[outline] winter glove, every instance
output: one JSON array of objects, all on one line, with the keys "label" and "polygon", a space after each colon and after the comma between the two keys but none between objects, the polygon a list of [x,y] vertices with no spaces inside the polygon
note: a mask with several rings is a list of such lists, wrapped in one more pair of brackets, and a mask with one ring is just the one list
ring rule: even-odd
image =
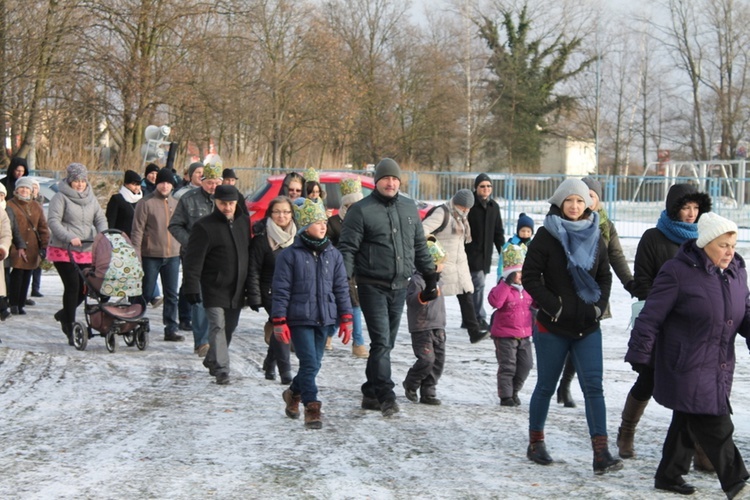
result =
[{"label": "winter glove", "polygon": [[248,302],[248,304],[251,310],[252,310],[255,312],[259,312],[260,308],[261,308],[261,304],[253,304]]},{"label": "winter glove", "polygon": [[199,293],[188,293],[190,294],[185,294],[185,298],[188,302],[189,304],[193,305],[203,302]]},{"label": "winter glove", "polygon": [[419,298],[421,302],[425,303],[436,299],[440,294],[437,284],[440,278],[440,274],[436,272],[424,274],[425,285],[425,289],[420,293]]},{"label": "winter glove", "polygon": [[273,332],[276,340],[283,344],[289,344],[291,339],[291,333],[289,328],[286,322],[286,318],[285,317],[281,318],[272,318]]},{"label": "winter glove", "polygon": [[338,336],[342,339],[342,343],[346,345],[351,339],[352,334],[353,330],[353,322],[351,314],[346,314],[341,316]]},{"label": "winter glove", "polygon": [[635,296],[633,292],[634,286],[635,288],[635,283],[633,279],[630,279],[624,286],[625,290],[630,293],[631,297]]},{"label": "winter glove", "polygon": [[632,367],[632,370],[636,372],[640,375],[642,373],[647,373],[652,370],[651,369],[648,365],[640,363],[631,363]]}]

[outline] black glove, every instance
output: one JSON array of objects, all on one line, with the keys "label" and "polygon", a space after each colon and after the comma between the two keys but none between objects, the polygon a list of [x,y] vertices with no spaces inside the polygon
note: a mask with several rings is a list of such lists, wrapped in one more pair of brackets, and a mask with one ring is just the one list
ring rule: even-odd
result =
[{"label": "black glove", "polygon": [[248,303],[250,309],[256,312],[259,312],[259,310],[261,307],[261,305],[259,304],[254,304]]},{"label": "black glove", "polygon": [[638,363],[631,363],[632,367],[632,370],[638,373],[639,374],[646,372],[646,373],[653,370],[646,364]]},{"label": "black glove", "polygon": [[199,293],[188,293],[190,294],[185,294],[185,298],[188,302],[189,304],[193,305],[203,302]]},{"label": "black glove", "polygon": [[419,297],[422,302],[426,302],[434,300],[439,296],[439,290],[437,284],[439,280],[440,274],[436,272],[432,272],[424,275],[425,283],[425,289],[420,293]]},{"label": "black glove", "polygon": [[631,297],[634,297],[633,290],[635,286],[635,283],[633,279],[630,279],[624,286],[625,290],[630,293]]}]

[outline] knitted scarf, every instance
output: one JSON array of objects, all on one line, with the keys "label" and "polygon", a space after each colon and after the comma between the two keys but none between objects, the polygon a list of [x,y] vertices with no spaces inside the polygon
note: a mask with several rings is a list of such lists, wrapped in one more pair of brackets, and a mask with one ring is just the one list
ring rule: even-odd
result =
[{"label": "knitted scarf", "polygon": [[325,236],[321,239],[312,238],[306,231],[302,231],[304,232],[299,233],[299,237],[301,238],[302,242],[306,247],[315,252],[321,252],[327,247],[330,242],[328,236]]},{"label": "knitted scarf", "polygon": [[686,223],[669,218],[666,210],[662,211],[656,226],[658,230],[662,232],[669,240],[679,245],[680,245],[689,239],[696,239],[698,236],[697,227],[697,223]]},{"label": "knitted scarf", "polygon": [[133,192],[124,185],[120,188],[119,192],[123,197],[126,202],[131,203],[136,203],[141,200],[143,195],[142,192],[136,193]]},{"label": "knitted scarf", "polygon": [[607,211],[602,207],[598,212],[600,220],[599,226],[600,228],[601,234],[605,242],[608,245],[610,241],[610,226]]},{"label": "knitted scarf", "polygon": [[592,304],[598,301],[601,296],[601,290],[597,282],[588,272],[593,266],[598,253],[598,244],[600,236],[599,221],[599,216],[597,212],[593,212],[591,216],[587,219],[576,221],[566,220],[555,214],[546,215],[544,226],[554,238],[558,240],[563,247],[568,261],[567,269],[573,280],[573,284],[578,296],[586,303]]},{"label": "knitted scarf", "polygon": [[273,220],[269,218],[266,224],[266,231],[271,250],[274,251],[279,248],[285,248],[289,246],[293,243],[296,232],[296,227],[294,223],[290,222],[286,229],[283,229],[274,222]]}]

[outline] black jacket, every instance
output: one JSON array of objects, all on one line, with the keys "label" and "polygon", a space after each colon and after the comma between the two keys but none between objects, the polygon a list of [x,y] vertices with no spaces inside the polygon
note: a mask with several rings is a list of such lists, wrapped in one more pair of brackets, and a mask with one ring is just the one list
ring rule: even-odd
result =
[{"label": "black jacket", "polygon": [[272,250],[268,239],[265,224],[255,223],[253,230],[255,235],[252,239],[249,256],[249,272],[248,301],[249,305],[254,306],[259,305],[270,311],[272,303],[272,283],[276,259],[282,248]]},{"label": "black jacket", "polygon": [[[567,258],[562,244],[549,233],[545,227],[541,227],[529,245],[522,271],[522,280],[525,290],[532,296],[539,307],[537,319],[547,331],[575,338],[580,338],[595,331],[600,326],[593,304],[586,304],[577,294],[571,277],[567,269]],[[601,290],[601,295],[596,305],[601,312],[605,311],[610,295],[612,280],[606,245],[600,236],[597,259],[589,272],[595,279]],[[554,319],[561,306],[562,310],[558,320]]]},{"label": "black jacket", "polygon": [[239,309],[243,307],[249,285],[249,275],[248,271],[250,242],[249,218],[243,215],[236,218],[233,222],[229,222],[222,213],[215,209],[212,213],[196,221],[192,228],[183,260],[183,290],[185,294],[201,293],[204,307],[217,307]]},{"label": "black jacket", "polygon": [[472,242],[465,246],[470,272],[482,271],[486,273],[490,272],[494,245],[500,255],[505,241],[504,231],[499,206],[491,197],[483,204],[475,192],[475,202],[468,215],[467,219],[470,225]]},{"label": "black jacket", "polygon": [[634,262],[634,285],[631,293],[640,300],[645,300],[650,292],[654,281],[663,264],[668,260],[674,257],[680,247],[677,243],[670,241],[658,228],[650,228],[644,232],[638,244]]},{"label": "black jacket", "polygon": [[135,203],[130,203],[123,198],[122,194],[118,193],[111,197],[107,205],[105,214],[107,219],[109,229],[117,229],[123,232],[130,237],[135,211]]}]

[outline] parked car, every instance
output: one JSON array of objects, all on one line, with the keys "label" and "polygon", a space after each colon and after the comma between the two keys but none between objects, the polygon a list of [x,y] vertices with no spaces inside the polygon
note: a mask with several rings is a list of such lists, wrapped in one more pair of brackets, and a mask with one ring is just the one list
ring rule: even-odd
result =
[{"label": "parked car", "polygon": [[[31,175],[29,177],[34,179],[39,182],[40,188],[40,193],[44,199],[41,202],[46,218],[49,201],[58,191],[58,180],[50,177],[37,176]],[[0,180],[4,179],[7,175],[0,175]]]},{"label": "parked car", "polygon": [[[325,171],[320,173],[320,182],[326,194],[326,205],[328,209],[332,210],[333,214],[337,214],[341,203],[340,181],[345,178],[357,177],[361,180],[363,196],[369,195],[375,189],[373,177],[347,173]],[[265,215],[270,202],[281,193],[282,183],[286,175],[274,175],[267,178],[264,184],[246,197],[246,202],[251,218],[251,225],[262,219]],[[428,203],[415,201],[422,219],[431,207]],[[401,192],[400,195],[408,197],[406,193]]]}]

